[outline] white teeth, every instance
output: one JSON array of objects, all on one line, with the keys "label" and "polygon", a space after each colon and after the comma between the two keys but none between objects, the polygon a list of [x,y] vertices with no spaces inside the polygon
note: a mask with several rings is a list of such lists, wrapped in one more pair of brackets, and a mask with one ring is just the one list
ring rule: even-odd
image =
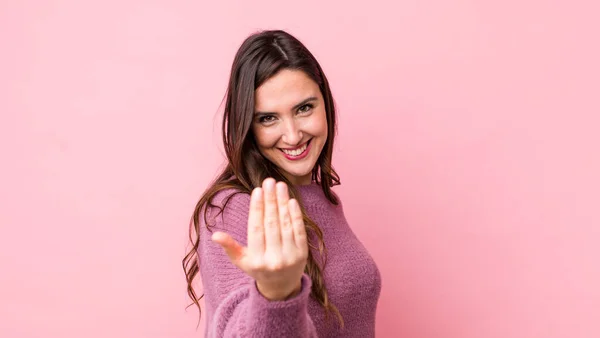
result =
[{"label": "white teeth", "polygon": [[302,147],[294,150],[290,150],[282,149],[284,153],[285,153],[291,156],[297,156],[301,154],[306,150],[307,146],[307,144],[306,144]]}]

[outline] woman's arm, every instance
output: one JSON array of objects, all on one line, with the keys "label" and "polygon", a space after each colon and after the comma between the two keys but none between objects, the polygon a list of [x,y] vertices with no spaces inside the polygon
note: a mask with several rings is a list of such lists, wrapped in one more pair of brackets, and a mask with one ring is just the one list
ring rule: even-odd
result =
[{"label": "woman's arm", "polygon": [[[199,251],[203,288],[207,310],[212,313],[207,324],[208,337],[228,337],[232,336],[251,337],[317,337],[316,331],[308,312],[308,301],[311,288],[310,278],[305,274],[298,276],[300,289],[284,300],[270,300],[262,294],[275,295],[272,288],[261,293],[257,285],[256,279],[252,277],[233,263],[237,254],[236,250],[244,250],[248,242],[248,231],[250,203],[250,196],[246,194],[235,194],[228,203],[223,213],[214,218],[214,225],[209,232],[205,226],[201,227],[201,241]],[[219,238],[218,244],[211,240],[215,232],[227,233],[227,238]],[[239,242],[239,247],[227,242],[227,251],[222,246],[221,241]],[[271,299],[281,299],[275,296]],[[284,287],[285,291],[290,287]]]}]

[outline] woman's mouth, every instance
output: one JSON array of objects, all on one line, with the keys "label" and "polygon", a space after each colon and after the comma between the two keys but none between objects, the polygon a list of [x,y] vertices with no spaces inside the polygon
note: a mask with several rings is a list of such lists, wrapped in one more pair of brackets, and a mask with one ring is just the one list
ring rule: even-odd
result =
[{"label": "woman's mouth", "polygon": [[311,139],[303,145],[293,150],[285,149],[280,148],[280,150],[288,160],[299,160],[307,156],[310,150],[311,143]]}]

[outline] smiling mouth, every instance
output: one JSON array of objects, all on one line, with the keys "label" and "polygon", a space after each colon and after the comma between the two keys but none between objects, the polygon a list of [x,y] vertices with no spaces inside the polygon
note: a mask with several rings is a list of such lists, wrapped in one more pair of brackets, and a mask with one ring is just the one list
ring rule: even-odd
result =
[{"label": "smiling mouth", "polygon": [[293,150],[279,148],[280,151],[289,156],[295,157],[300,155],[304,153],[307,150],[308,146],[312,140],[312,137],[311,139],[301,146]]}]

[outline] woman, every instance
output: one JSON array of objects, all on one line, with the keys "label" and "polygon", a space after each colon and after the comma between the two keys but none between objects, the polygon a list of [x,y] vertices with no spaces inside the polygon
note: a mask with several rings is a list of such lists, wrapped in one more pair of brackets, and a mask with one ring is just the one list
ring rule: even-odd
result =
[{"label": "woman", "polygon": [[234,59],[227,93],[223,123],[223,142],[228,161],[227,166],[200,199],[195,209],[190,234],[193,246],[183,261],[190,297],[199,308],[198,298],[192,286],[193,279],[200,271],[206,307],[206,332],[208,337],[374,337],[376,307],[381,287],[380,273],[373,260],[346,223],[340,200],[330,188],[341,183],[331,164],[336,124],[334,103],[327,79],[316,59],[300,41],[284,31],[264,31],[250,36],[243,42]]}]

